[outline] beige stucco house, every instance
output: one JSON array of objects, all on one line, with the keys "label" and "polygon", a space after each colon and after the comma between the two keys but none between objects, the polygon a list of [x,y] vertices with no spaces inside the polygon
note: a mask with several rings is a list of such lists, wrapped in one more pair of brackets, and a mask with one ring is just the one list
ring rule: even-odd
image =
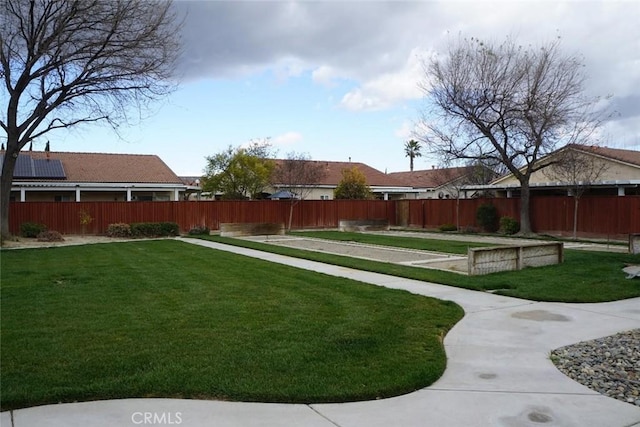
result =
[{"label": "beige stucco house", "polygon": [[[334,197],[334,191],[342,179],[342,171],[346,169],[355,168],[359,170],[365,177],[367,185],[369,186],[375,198],[386,200],[393,200],[411,198],[415,198],[418,191],[411,186],[400,180],[390,174],[386,174],[363,163],[355,162],[317,161],[306,161],[311,164],[316,165],[320,165],[324,171],[324,176],[320,182],[316,183],[309,183],[306,187],[310,188],[305,198],[307,200],[332,200]],[[265,190],[265,192],[272,194],[291,187],[290,183],[281,182],[283,183],[274,183],[272,187]],[[275,160],[278,162],[283,160]]]},{"label": "beige stucco house", "polygon": [[[45,201],[49,202],[60,201],[170,201],[181,200],[186,192],[193,191],[193,186],[185,183],[156,155],[143,155],[64,152],[26,151],[18,155],[11,193],[11,200],[20,202]],[[0,152],[0,163],[5,153]]]},{"label": "beige stucco house", "polygon": [[[533,194],[544,195],[570,195],[577,182],[581,182],[586,195],[640,195],[640,151],[619,149],[604,147],[570,144],[542,158],[539,162],[547,166],[533,173],[530,180],[530,186]],[[496,196],[511,197],[516,197],[519,193],[520,184],[513,174],[508,174],[493,181],[487,186],[468,186],[467,189],[488,189],[493,191]],[[582,171],[578,170],[572,175],[576,178],[572,180],[565,175],[560,174],[550,165],[567,155],[585,162],[589,167]],[[595,175],[590,177],[586,170],[592,168],[596,169]]]}]

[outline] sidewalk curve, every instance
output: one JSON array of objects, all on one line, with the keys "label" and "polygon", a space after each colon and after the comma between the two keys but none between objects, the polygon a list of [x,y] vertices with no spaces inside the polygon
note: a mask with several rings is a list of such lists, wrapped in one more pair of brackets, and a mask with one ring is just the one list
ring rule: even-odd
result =
[{"label": "sidewalk curve", "polygon": [[129,399],[50,405],[0,413],[0,427],[47,427],[103,427],[169,425],[191,427],[298,426],[323,427],[431,426],[454,427],[490,426],[513,427],[640,427],[640,408],[602,395],[570,379],[557,370],[549,358],[550,351],[558,347],[597,338],[640,327],[640,298],[596,304],[541,303],[356,270],[196,239],[179,238],[181,241],[355,280],[456,302],[464,308],[465,316],[447,335],[444,342],[448,359],[445,374],[430,387],[403,396],[373,401],[335,404],[277,404],[165,399]]}]

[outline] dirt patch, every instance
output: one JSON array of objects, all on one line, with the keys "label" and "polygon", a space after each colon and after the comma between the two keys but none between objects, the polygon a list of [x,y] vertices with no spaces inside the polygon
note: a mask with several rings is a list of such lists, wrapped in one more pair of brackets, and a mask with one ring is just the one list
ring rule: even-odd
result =
[{"label": "dirt patch", "polygon": [[2,249],[14,249],[37,248],[45,248],[65,246],[80,245],[117,242],[132,241],[132,239],[117,238],[113,238],[105,236],[99,236],[89,235],[85,236],[73,235],[64,235],[64,242],[40,242],[34,238],[15,237],[15,240],[8,240],[3,242]]},{"label": "dirt patch", "polygon": [[283,236],[252,236],[243,239],[293,248],[321,252],[358,258],[425,268],[444,270],[465,274],[467,269],[467,256],[462,256],[435,252],[365,244],[361,243],[336,241],[303,237]]}]

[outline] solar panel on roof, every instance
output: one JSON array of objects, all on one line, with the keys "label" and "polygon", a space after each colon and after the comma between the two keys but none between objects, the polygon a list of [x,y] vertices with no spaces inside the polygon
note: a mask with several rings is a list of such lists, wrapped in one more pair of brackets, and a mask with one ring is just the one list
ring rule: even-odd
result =
[{"label": "solar panel on roof", "polygon": [[[14,171],[13,177],[16,178],[31,179],[35,178],[46,179],[66,179],[66,176],[62,162],[58,159],[35,159],[27,154],[20,154],[17,159]],[[4,156],[0,156],[0,162],[2,162]]]},{"label": "solar panel on roof", "polygon": [[38,178],[61,179],[67,178],[66,177],[62,163],[59,159],[33,159],[34,169],[34,177]]},{"label": "solar panel on roof", "polygon": [[32,158],[29,156],[19,155],[17,159],[14,171],[13,178],[30,178],[34,176],[34,172]]}]

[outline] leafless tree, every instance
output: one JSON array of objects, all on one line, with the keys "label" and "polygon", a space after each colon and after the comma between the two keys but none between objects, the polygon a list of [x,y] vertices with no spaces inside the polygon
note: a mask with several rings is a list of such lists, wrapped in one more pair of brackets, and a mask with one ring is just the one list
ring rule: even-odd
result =
[{"label": "leafless tree", "polygon": [[174,89],[175,85],[171,78],[174,64],[179,53],[179,21],[174,14],[170,0],[4,0],[0,5],[0,77],[6,90],[0,91],[2,106],[0,125],[6,134],[6,151],[3,159],[1,181],[1,231],[3,236],[9,235],[8,216],[11,186],[17,157],[23,147],[35,139],[55,130],[93,122],[106,122],[114,128],[126,121],[132,112],[140,113],[152,101],[164,96]]},{"label": "leafless tree", "polygon": [[518,180],[521,188],[521,205],[520,218],[522,234],[531,234],[529,210],[530,189],[529,182],[532,173],[545,166],[537,160],[559,145],[588,140],[600,123],[594,114],[595,99],[585,98],[583,66],[580,57],[561,54],[559,40],[537,47],[521,47],[509,38],[502,44],[485,43],[475,39],[462,39],[451,45],[446,56],[433,58],[425,63],[425,80],[421,85],[422,90],[429,97],[432,107],[424,111],[423,126],[426,131],[422,138],[429,150],[439,153],[444,159],[466,159],[501,162]]},{"label": "leafless tree", "polygon": [[326,168],[322,162],[312,161],[308,154],[302,153],[291,152],[287,154],[287,158],[278,162],[272,177],[272,183],[278,190],[291,192],[289,217],[288,224],[288,230],[291,229],[294,206],[300,201],[305,199],[321,182],[326,175]]},{"label": "leafless tree", "polygon": [[585,191],[601,178],[608,168],[607,163],[597,156],[576,144],[572,144],[559,150],[549,168],[544,171],[545,175],[554,181],[559,181],[569,189],[574,201],[573,224],[573,238],[576,239],[577,234],[578,211],[580,198],[584,195]]},{"label": "leafless tree", "polygon": [[460,200],[465,192],[464,187],[471,185],[486,185],[497,176],[495,172],[480,160],[467,161],[467,166],[457,167],[447,167],[440,169],[436,169],[437,174],[435,180],[438,186],[444,186],[447,192],[456,198],[456,229],[460,229],[459,213],[460,211]]}]

